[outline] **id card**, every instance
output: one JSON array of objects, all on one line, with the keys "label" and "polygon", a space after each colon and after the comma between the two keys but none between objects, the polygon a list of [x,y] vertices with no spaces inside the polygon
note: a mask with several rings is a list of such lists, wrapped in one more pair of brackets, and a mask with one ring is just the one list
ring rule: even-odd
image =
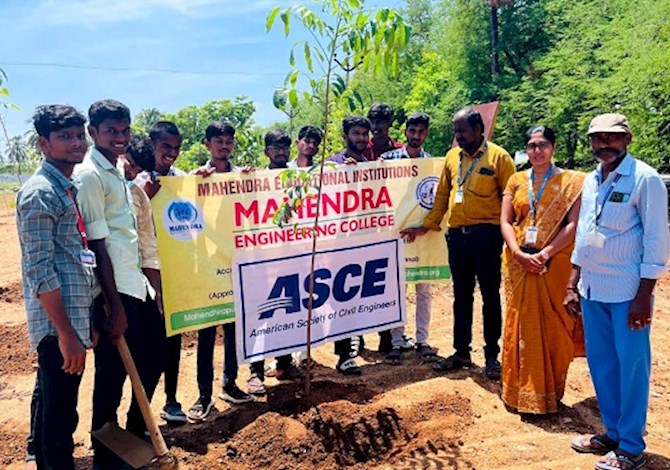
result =
[{"label": "id card", "polygon": [[456,192],[454,201],[456,204],[460,204],[463,202],[463,198],[464,194],[462,189],[458,189]]},{"label": "id card", "polygon": [[525,236],[525,243],[529,245],[533,245],[536,244],[538,235],[538,231],[537,227],[531,226],[526,229]]},{"label": "id card", "polygon": [[592,231],[587,234],[586,241],[586,246],[589,246],[597,248],[603,248],[605,244],[605,237],[603,234],[596,231]]},{"label": "id card", "polygon": [[93,268],[97,267],[96,258],[95,253],[89,249],[82,249],[80,252],[80,259],[83,266]]}]

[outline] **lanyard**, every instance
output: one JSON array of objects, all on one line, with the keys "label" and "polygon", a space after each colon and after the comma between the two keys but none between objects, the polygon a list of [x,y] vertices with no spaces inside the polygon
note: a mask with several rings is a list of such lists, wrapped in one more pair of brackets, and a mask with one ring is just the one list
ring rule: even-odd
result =
[{"label": "lanyard", "polygon": [[86,235],[85,225],[78,205],[72,193],[71,188],[67,188],[66,191],[68,196],[71,200],[73,202],[77,218],[77,226],[81,236],[84,247],[84,249],[88,250],[87,233]]},{"label": "lanyard", "polygon": [[457,182],[459,188],[463,186],[471,174],[478,163],[478,162],[483,155],[487,148],[487,143],[485,142],[482,150],[477,154],[469,168],[464,178],[462,175],[462,157],[459,163],[459,172]]},{"label": "lanyard", "polygon": [[535,227],[536,215],[536,207],[545,189],[547,183],[551,176],[553,172],[554,166],[552,165],[548,170],[545,175],[536,197],[534,198],[533,186],[534,180],[534,171],[532,168],[529,172],[529,186],[528,193],[529,203],[531,218],[531,225]]},{"label": "lanyard", "polygon": [[612,183],[610,183],[602,203],[599,202],[600,197],[600,193],[601,177],[599,173],[596,173],[597,180],[598,184],[598,192],[596,198],[596,213],[595,222],[596,226],[598,225],[605,205],[609,199],[617,183],[622,175],[619,173],[616,174]]}]

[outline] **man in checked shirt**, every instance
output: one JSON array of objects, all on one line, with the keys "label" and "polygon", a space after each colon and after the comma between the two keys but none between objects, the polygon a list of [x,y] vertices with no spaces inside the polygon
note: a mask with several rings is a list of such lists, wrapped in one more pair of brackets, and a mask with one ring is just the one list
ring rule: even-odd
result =
[{"label": "man in checked shirt", "polygon": [[82,161],[88,146],[84,131],[85,117],[70,106],[51,105],[38,107],[34,116],[34,125],[39,138],[38,143],[45,159],[41,167],[24,184],[17,196],[17,224],[22,254],[23,287],[31,349],[38,352],[38,370],[31,408],[31,435],[29,439],[29,462],[34,457],[38,468],[74,469],[73,451],[74,447],[73,436],[78,421],[77,408],[78,391],[85,366],[86,349],[93,345],[89,310],[92,302],[93,270],[95,259],[88,247],[81,217],[76,201],[77,189],[71,179],[74,166]]}]

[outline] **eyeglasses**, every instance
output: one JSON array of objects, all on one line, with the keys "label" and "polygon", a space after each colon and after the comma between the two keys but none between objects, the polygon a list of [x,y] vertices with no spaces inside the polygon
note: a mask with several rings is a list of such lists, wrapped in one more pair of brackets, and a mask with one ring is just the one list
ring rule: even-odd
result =
[{"label": "eyeglasses", "polygon": [[287,151],[291,148],[289,146],[277,145],[271,145],[266,147],[268,150],[277,151]]},{"label": "eyeglasses", "polygon": [[626,134],[618,133],[602,133],[596,134],[589,135],[590,142],[599,142],[607,144],[618,141],[623,139]]},{"label": "eyeglasses", "polygon": [[530,143],[526,144],[526,148],[527,152],[535,151],[536,150],[541,150],[543,151],[548,149],[552,147],[552,143],[545,141],[538,143]]}]

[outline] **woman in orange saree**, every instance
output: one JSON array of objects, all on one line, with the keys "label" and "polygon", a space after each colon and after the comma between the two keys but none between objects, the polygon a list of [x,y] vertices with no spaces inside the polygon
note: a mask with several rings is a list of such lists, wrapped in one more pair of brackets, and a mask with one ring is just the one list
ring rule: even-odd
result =
[{"label": "woman in orange saree", "polygon": [[556,412],[564,391],[569,364],[576,355],[583,355],[583,339],[575,341],[580,335],[581,325],[563,306],[565,289],[571,269],[570,257],[573,247],[584,173],[559,169],[554,164],[552,158],[555,147],[555,135],[550,128],[539,126],[530,129],[526,135],[526,149],[533,169],[515,173],[509,180],[502,198],[501,227],[506,246],[503,256],[503,276],[507,307],[503,340],[502,373],[502,398],[507,406],[521,413],[543,414]]}]

